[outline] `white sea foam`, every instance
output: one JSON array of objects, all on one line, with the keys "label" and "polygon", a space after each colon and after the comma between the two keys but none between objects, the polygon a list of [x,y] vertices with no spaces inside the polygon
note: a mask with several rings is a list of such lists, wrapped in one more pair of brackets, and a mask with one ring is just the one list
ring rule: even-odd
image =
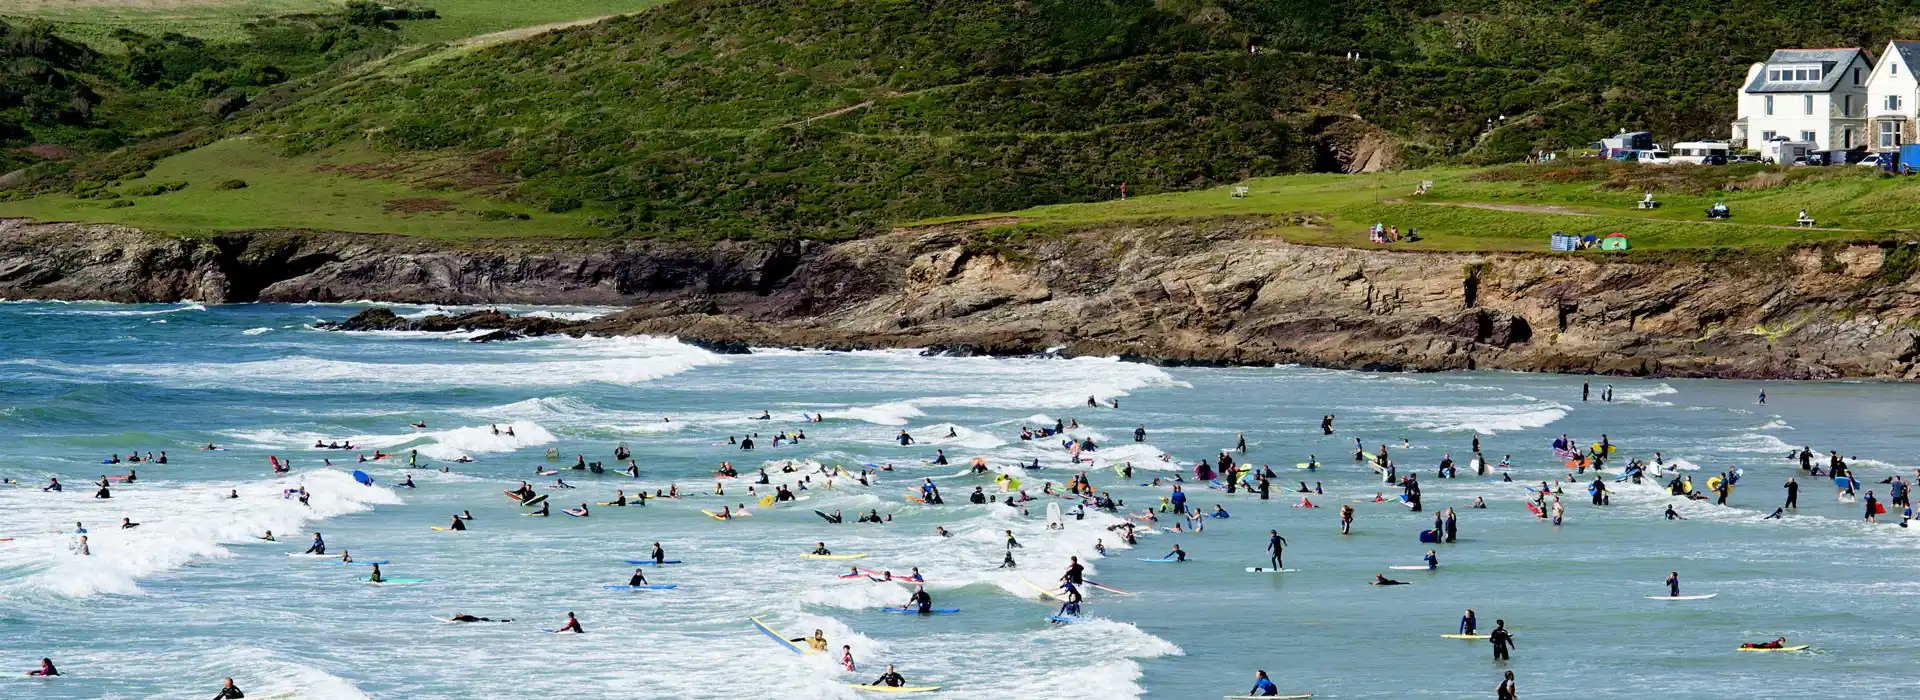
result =
[{"label": "white sea foam", "polygon": [[242,334],[248,336],[256,336],[270,332],[275,329],[264,327],[257,327],[243,331]]},{"label": "white sea foam", "polygon": [[199,388],[241,386],[260,391],[363,390],[391,386],[560,386],[591,382],[634,385],[725,361],[720,355],[666,338],[627,337],[607,339],[540,340],[514,347],[515,352],[485,355],[499,360],[491,362],[403,363],[376,363],[298,355],[280,359],[245,362],[171,363],[79,365],[41,360],[37,366],[83,376],[150,381],[168,385]]},{"label": "white sea foam", "polygon": [[[227,489],[206,484],[177,488],[116,488],[112,500],[91,499],[91,487],[77,484],[64,493],[49,494],[23,489],[0,490],[0,509],[10,512],[16,540],[10,548],[0,549],[0,569],[17,567],[32,573],[11,582],[0,582],[0,591],[13,587],[70,597],[139,593],[139,580],[184,566],[198,559],[227,556],[224,543],[250,543],[264,531],[272,530],[298,545],[295,533],[308,523],[371,509],[375,505],[399,504],[402,500],[387,488],[361,486],[343,471],[323,469],[232,487],[241,493],[239,500],[225,498]],[[91,557],[75,554],[74,522],[86,523]],[[126,513],[163,513],[145,518],[137,529],[118,529],[118,520]],[[309,506],[282,497],[282,490],[303,486],[310,492]]]},{"label": "white sea foam", "polygon": [[1469,431],[1486,435],[1544,427],[1566,417],[1570,408],[1565,405],[1520,394],[1513,394],[1507,400],[1459,405],[1406,405],[1361,409],[1375,415],[1405,422],[1408,427],[1437,433]]}]

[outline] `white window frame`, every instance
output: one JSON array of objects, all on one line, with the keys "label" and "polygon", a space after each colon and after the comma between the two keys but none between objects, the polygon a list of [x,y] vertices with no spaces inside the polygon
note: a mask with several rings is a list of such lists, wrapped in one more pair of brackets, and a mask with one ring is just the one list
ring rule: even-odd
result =
[{"label": "white window frame", "polygon": [[1764,109],[1764,114],[1771,117],[1774,113],[1774,96],[1770,95],[1766,95],[1763,97]]},{"label": "white window frame", "polygon": [[1805,115],[1810,116],[1814,114],[1814,95],[1803,95],[1803,103]]},{"label": "white window frame", "polygon": [[1897,148],[1902,145],[1903,135],[1899,122],[1889,120],[1878,122],[1878,148],[1889,149]]},{"label": "white window frame", "polygon": [[1813,131],[1803,131],[1800,133],[1802,142],[1817,143],[1817,133]]}]

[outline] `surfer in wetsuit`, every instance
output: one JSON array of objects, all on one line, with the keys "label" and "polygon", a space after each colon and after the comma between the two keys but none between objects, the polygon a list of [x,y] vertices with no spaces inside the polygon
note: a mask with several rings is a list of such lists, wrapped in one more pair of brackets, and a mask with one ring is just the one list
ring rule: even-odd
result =
[{"label": "surfer in wetsuit", "polygon": [[1060,580],[1066,584],[1077,585],[1084,583],[1084,567],[1078,560],[1077,555],[1070,557],[1070,564]]},{"label": "surfer in wetsuit", "polygon": [[822,630],[816,629],[811,637],[807,637],[790,639],[787,641],[797,643],[805,643],[810,648],[816,651],[824,652],[830,647]]},{"label": "surfer in wetsuit", "polygon": [[1257,670],[1256,680],[1248,695],[1255,696],[1277,696],[1278,694],[1276,686],[1269,678],[1265,670]]},{"label": "surfer in wetsuit", "polygon": [[1497,619],[1495,629],[1490,633],[1489,640],[1493,647],[1495,660],[1509,660],[1509,648],[1517,648],[1512,635],[1504,628],[1504,619]]},{"label": "surfer in wetsuit", "polygon": [[1423,558],[1429,571],[1437,570],[1438,564],[1436,550],[1429,550]]},{"label": "surfer in wetsuit", "polygon": [[1477,633],[1477,617],[1472,609],[1466,609],[1460,622],[1459,629],[1459,634],[1466,635],[1473,635]]},{"label": "surfer in wetsuit", "polygon": [[1056,616],[1061,617],[1078,617],[1081,613],[1081,603],[1084,597],[1076,585],[1070,583],[1063,586],[1063,604]]},{"label": "surfer in wetsuit", "polygon": [[465,525],[464,520],[458,515],[454,515],[452,519],[449,529],[455,531],[463,531],[467,530],[467,526]]},{"label": "surfer in wetsuit", "polygon": [[656,565],[663,565],[665,560],[664,548],[656,541],[651,548],[650,557]]},{"label": "surfer in wetsuit", "polygon": [[628,586],[637,586],[650,585],[647,580],[641,568],[636,567],[633,574],[630,578]]},{"label": "surfer in wetsuit", "polygon": [[563,632],[584,633],[584,629],[573,612],[567,612],[567,622],[561,628],[554,630],[556,633]]},{"label": "surfer in wetsuit", "polygon": [[1670,591],[1669,597],[1680,597],[1680,581],[1677,572],[1670,572],[1670,575],[1665,582]]},{"label": "surfer in wetsuit", "polygon": [[1182,550],[1178,544],[1173,544],[1170,552],[1163,556],[1162,560],[1171,559],[1177,562],[1186,562],[1186,553]]},{"label": "surfer in wetsuit", "polygon": [[897,687],[901,687],[905,685],[905,681],[901,674],[897,673],[893,665],[890,664],[885,672],[871,684],[876,686]]},{"label": "surfer in wetsuit", "polygon": [[911,607],[916,608],[918,614],[925,615],[930,615],[932,612],[932,603],[930,595],[926,592],[924,586],[917,586],[915,592],[911,595],[908,603],[905,607]]},{"label": "surfer in wetsuit", "polygon": [[823,556],[832,555],[831,551],[824,545],[824,542],[818,542],[815,550],[809,553],[818,556]]},{"label": "surfer in wetsuit", "polygon": [[475,622],[494,622],[509,623],[513,620],[507,619],[495,620],[490,618],[473,616],[462,613],[455,613],[450,619],[456,622],[468,623]]},{"label": "surfer in wetsuit", "polygon": [[43,657],[40,663],[40,668],[34,671],[27,672],[27,676],[50,677],[60,675],[54,665],[49,658]]},{"label": "surfer in wetsuit", "polygon": [[1277,534],[1277,530],[1270,529],[1269,534],[1269,542],[1266,548],[1270,553],[1270,559],[1272,567],[1276,571],[1284,568],[1282,560],[1284,547],[1288,542],[1285,538]]},{"label": "surfer in wetsuit", "polygon": [[1672,505],[1667,505],[1664,515],[1664,518],[1668,520],[1685,520],[1685,518],[1676,512]]},{"label": "surfer in wetsuit", "polygon": [[303,553],[310,554],[319,554],[324,555],[326,547],[323,539],[321,533],[316,531],[313,537],[311,546]]},{"label": "surfer in wetsuit", "polygon": [[225,680],[222,688],[212,700],[232,700],[246,697],[244,694],[235,684],[232,678],[228,676]]},{"label": "surfer in wetsuit", "polygon": [[377,562],[371,565],[372,572],[367,582],[374,583],[384,583],[384,578],[380,566]]},{"label": "surfer in wetsuit", "polygon": [[1780,649],[1786,646],[1786,638],[1783,636],[1777,638],[1773,641],[1760,643],[1743,643],[1740,648],[1745,649]]},{"label": "surfer in wetsuit", "polygon": [[543,517],[548,517],[550,513],[549,503],[546,501],[542,501],[539,506],[539,509],[527,515]]},{"label": "surfer in wetsuit", "polygon": [[1384,575],[1376,574],[1376,578],[1371,585],[1380,586],[1407,585],[1408,583],[1385,578]]}]

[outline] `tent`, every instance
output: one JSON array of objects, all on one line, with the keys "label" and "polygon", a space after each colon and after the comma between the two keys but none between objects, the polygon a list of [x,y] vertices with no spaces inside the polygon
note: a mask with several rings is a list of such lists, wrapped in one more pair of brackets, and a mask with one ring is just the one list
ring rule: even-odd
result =
[{"label": "tent", "polygon": [[1626,235],[1618,232],[1608,234],[1603,240],[1601,240],[1600,247],[1603,250],[1616,251],[1624,251],[1629,249],[1629,241]]}]

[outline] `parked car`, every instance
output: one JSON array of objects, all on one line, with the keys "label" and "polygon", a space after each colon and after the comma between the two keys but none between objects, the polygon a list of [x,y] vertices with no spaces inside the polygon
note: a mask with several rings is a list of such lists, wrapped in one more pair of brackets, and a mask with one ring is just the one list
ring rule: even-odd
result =
[{"label": "parked car", "polygon": [[1735,154],[1727,157],[1727,162],[1732,163],[1759,163],[1763,162],[1759,155],[1751,154]]},{"label": "parked car", "polygon": [[1889,157],[1883,158],[1883,154],[1875,153],[1868,155],[1859,161],[1856,165],[1876,168],[1889,168],[1898,158]]}]

